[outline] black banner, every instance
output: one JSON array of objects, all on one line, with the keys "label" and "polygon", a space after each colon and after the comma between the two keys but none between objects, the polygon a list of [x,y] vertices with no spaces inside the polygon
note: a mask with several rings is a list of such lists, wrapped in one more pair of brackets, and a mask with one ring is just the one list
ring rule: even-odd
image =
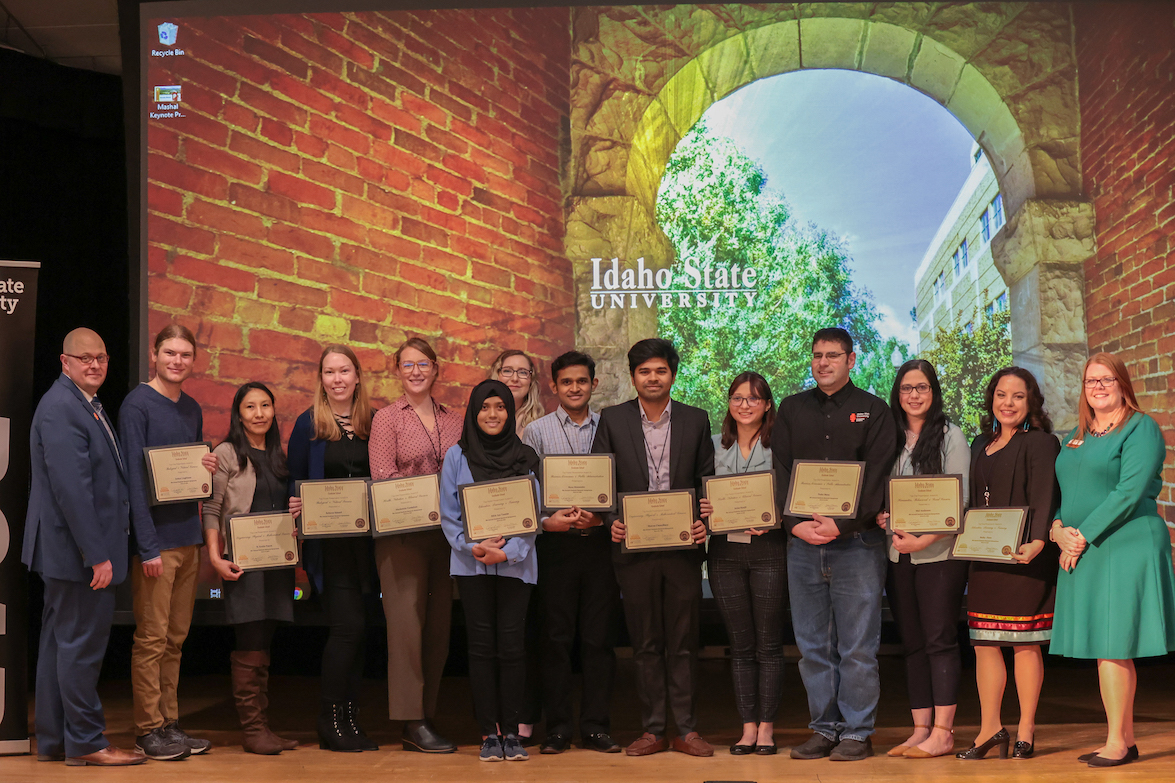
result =
[{"label": "black banner", "polygon": [[0,369],[0,462],[0,754],[26,753],[30,751],[27,697],[27,644],[28,618],[27,575],[20,559],[31,472],[29,438],[33,407],[32,392],[38,262],[0,261]]}]

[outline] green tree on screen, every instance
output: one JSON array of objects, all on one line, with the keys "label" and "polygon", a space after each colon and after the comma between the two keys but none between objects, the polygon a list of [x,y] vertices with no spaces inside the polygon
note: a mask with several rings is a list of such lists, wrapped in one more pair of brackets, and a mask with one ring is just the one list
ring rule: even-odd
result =
[{"label": "green tree on screen", "polygon": [[766,189],[767,179],[762,169],[729,139],[711,134],[702,120],[682,140],[667,165],[656,205],[657,220],[676,250],[678,265],[686,259],[697,268],[738,263],[758,270],[754,307],[660,308],[658,316],[659,335],[674,342],[691,371],[680,374],[675,384],[675,397],[709,411],[715,423],[724,417],[728,384],[740,372],[753,369],[766,377],[777,400],[812,385],[810,370],[811,334],[827,326],[843,326],[856,339],[857,365],[852,377],[855,383],[886,398],[894,376],[894,357],[905,359],[909,348],[895,339],[883,341],[874,327],[879,317],[870,292],[852,283],[848,252],[837,237],[813,225],[797,226],[782,195]]},{"label": "green tree on screen", "polygon": [[[970,321],[978,325],[970,335],[962,326],[938,327],[933,335],[934,345],[921,356],[935,366],[942,388],[944,409],[950,420],[957,423],[969,440],[979,434],[979,419],[983,412],[985,390],[990,377],[999,369],[1012,364],[1009,328],[1011,312],[1004,310],[981,318],[976,316]],[[985,290],[983,298],[988,298]]]}]

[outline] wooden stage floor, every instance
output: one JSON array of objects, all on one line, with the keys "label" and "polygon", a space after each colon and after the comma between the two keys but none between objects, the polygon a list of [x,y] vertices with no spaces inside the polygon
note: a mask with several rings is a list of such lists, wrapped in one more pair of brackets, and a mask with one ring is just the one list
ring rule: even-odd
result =
[{"label": "wooden stage floor", "polygon": [[[317,680],[304,677],[274,677],[270,722],[278,732],[306,743],[296,751],[266,758],[243,753],[227,676],[185,677],[180,692],[185,730],[216,743],[209,755],[178,762],[152,762],[136,767],[88,772],[28,756],[0,758],[0,781],[15,783],[92,780],[210,783],[265,781],[320,783],[363,783],[367,781],[488,781],[702,783],[706,781],[909,781],[1075,781],[1175,781],[1175,663],[1141,666],[1137,711],[1137,735],[1142,761],[1118,769],[1094,770],[1074,760],[1078,754],[1098,747],[1105,734],[1094,669],[1081,665],[1049,664],[1038,720],[1037,756],[1030,760],[963,762],[950,757],[928,760],[889,759],[882,752],[907,737],[908,722],[901,660],[887,658],[882,661],[883,692],[875,744],[878,756],[861,762],[795,761],[786,757],[786,747],[807,739],[807,708],[795,663],[788,664],[786,689],[776,735],[782,753],[775,757],[731,757],[726,748],[739,737],[727,662],[720,660],[701,661],[700,729],[717,747],[713,759],[696,759],[670,752],[642,759],[575,749],[558,756],[542,756],[533,748],[530,762],[479,764],[468,679],[455,676],[444,680],[438,726],[462,745],[457,754],[437,756],[404,752],[397,741],[398,725],[387,722],[385,683],[367,680],[362,724],[383,748],[377,752],[341,755],[318,749],[313,727],[317,701]],[[614,736],[623,744],[640,734],[630,660],[620,660],[614,710]],[[131,747],[129,680],[102,683],[111,740],[122,747]],[[974,736],[979,716],[971,671],[965,671],[957,733],[959,750],[966,747]],[[1013,735],[1018,713],[1012,691],[1005,700],[1004,721]]]}]

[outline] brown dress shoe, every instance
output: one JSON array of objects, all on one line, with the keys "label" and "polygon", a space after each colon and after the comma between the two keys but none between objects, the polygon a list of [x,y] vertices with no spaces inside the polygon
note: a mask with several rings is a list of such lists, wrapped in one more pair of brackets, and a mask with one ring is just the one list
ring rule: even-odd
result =
[{"label": "brown dress shoe", "polygon": [[650,733],[646,732],[639,738],[629,745],[625,750],[626,755],[633,756],[646,756],[665,751],[669,748],[665,738],[659,738]]},{"label": "brown dress shoe", "polygon": [[124,766],[140,764],[145,762],[147,758],[144,754],[138,751],[124,751],[111,745],[98,751],[83,756],[66,758],[65,765],[70,766],[84,766],[88,765],[101,766]]},{"label": "brown dress shoe", "polygon": [[707,742],[696,732],[691,732],[686,735],[675,737],[672,745],[674,750],[689,755],[697,757],[708,757],[713,755],[713,747]]}]

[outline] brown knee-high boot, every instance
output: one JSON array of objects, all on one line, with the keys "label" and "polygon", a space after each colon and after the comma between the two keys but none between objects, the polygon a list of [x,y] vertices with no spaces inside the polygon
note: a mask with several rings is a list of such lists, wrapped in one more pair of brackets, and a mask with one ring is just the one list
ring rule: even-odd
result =
[{"label": "brown knee-high boot", "polygon": [[268,654],[258,651],[233,651],[230,656],[234,700],[244,732],[244,751],[268,756],[279,754],[283,748],[268,732],[264,709],[261,669],[263,664],[268,664]]},{"label": "brown knee-high boot", "polygon": [[267,698],[269,676],[270,656],[268,652],[262,651],[255,654],[261,656],[257,666],[259,689],[259,702],[261,710],[261,719],[263,723],[264,730],[272,740],[278,743],[282,750],[295,750],[299,744],[297,740],[283,738],[273,733],[269,726],[267,714],[268,706],[268,696]]}]

